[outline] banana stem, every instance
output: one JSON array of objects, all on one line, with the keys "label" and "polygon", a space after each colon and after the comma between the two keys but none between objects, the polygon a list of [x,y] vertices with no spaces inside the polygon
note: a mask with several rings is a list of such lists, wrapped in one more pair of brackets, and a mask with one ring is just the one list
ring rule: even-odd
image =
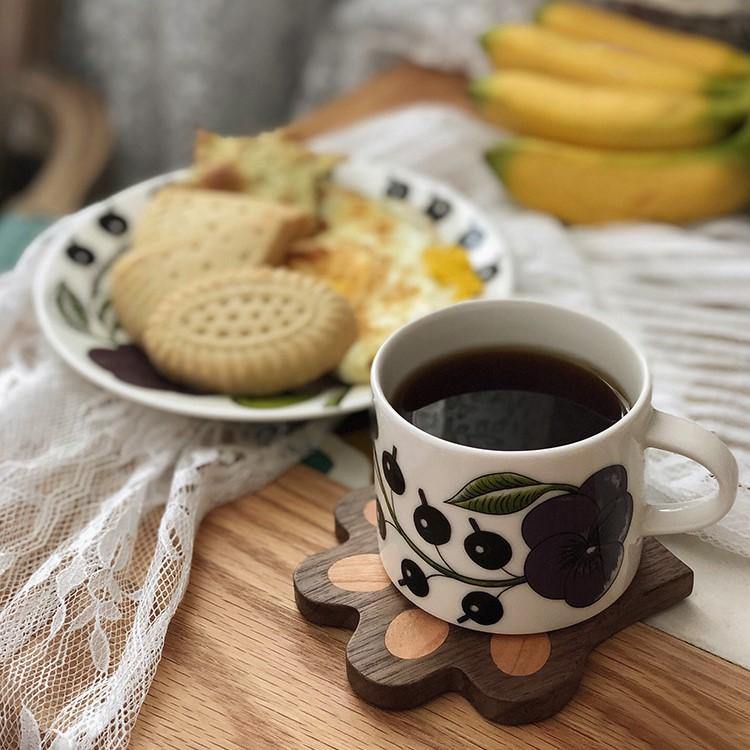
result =
[{"label": "banana stem", "polygon": [[743,151],[750,151],[750,111],[743,124],[730,140],[733,145],[739,147]]},{"label": "banana stem", "polygon": [[731,93],[715,95],[710,97],[709,102],[710,109],[716,118],[723,121],[737,121],[745,119],[750,113],[750,82],[744,84],[735,91]]}]

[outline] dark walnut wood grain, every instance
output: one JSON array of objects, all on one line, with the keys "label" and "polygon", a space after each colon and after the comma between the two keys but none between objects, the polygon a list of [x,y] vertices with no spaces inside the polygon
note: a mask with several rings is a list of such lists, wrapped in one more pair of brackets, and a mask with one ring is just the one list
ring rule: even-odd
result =
[{"label": "dark walnut wood grain", "polygon": [[488,719],[508,725],[540,721],[555,714],[572,698],[580,683],[589,654],[595,647],[618,631],[687,597],[693,588],[693,572],[653,538],[645,541],[641,566],[631,586],[615,604],[591,620],[569,628],[535,636],[493,636],[446,624],[419,611],[388,581],[379,562],[372,509],[373,487],[348,494],[335,509],[336,533],[341,545],[305,559],[294,572],[295,599],[300,612],[313,623],[354,629],[346,650],[347,676],[354,691],[371,704],[390,709],[406,709],[421,705],[445,692],[460,692]]}]

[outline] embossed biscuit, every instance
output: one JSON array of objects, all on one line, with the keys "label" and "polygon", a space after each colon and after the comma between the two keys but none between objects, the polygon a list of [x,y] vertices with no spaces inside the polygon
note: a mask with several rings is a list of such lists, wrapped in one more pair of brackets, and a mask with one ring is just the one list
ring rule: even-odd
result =
[{"label": "embossed biscuit", "polygon": [[334,369],[356,337],[356,325],[353,311],[345,300],[324,283],[296,272],[278,268],[257,268],[238,272],[213,273],[198,281],[180,287],[162,300],[149,319],[143,339],[146,351],[154,365],[169,378],[207,391],[233,394],[266,395],[301,386]]},{"label": "embossed biscuit", "polygon": [[[113,269],[110,281],[114,308],[123,327],[136,340],[140,340],[146,322],[156,303],[179,284],[195,280],[213,270],[240,269],[263,264],[276,264],[282,260],[291,242],[307,232],[309,227],[295,210],[239,196],[223,196],[219,193],[218,208],[213,215],[220,218],[202,220],[202,224],[195,218],[186,217],[184,227],[176,219],[177,213],[171,218],[179,229],[169,237],[168,224],[161,225],[154,219],[149,221],[150,231],[144,236],[156,238],[143,240],[118,260]],[[202,198],[198,203],[208,217],[213,199],[207,203]],[[182,188],[173,190],[170,195],[188,194],[193,191]],[[229,211],[225,210],[228,197],[229,202],[242,204]],[[182,205],[182,198],[176,197],[176,204]],[[167,209],[164,215],[173,215]]]},{"label": "embossed biscuit", "polygon": [[139,341],[149,316],[160,300],[171,291],[181,285],[198,279],[214,270],[240,269],[256,265],[252,255],[238,246],[223,246],[197,240],[168,240],[163,242],[147,243],[126,253],[115,264],[110,279],[112,302],[120,324],[134,340]]},{"label": "embossed biscuit", "polygon": [[262,248],[266,257],[261,261],[271,264],[279,263],[289,242],[312,233],[318,221],[308,212],[270,200],[259,199],[243,194],[196,188],[175,184],[161,189],[146,206],[135,226],[133,238],[134,245],[178,238],[214,239],[217,243],[244,242],[250,247]]}]

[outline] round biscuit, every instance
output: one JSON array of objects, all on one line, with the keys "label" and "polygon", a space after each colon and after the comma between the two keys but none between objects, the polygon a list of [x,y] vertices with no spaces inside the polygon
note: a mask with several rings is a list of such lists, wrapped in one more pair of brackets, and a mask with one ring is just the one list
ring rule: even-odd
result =
[{"label": "round biscuit", "polygon": [[258,267],[239,271],[209,273],[200,280],[185,284],[164,297],[150,316],[143,337],[144,347],[153,364],[169,378],[207,391],[233,394],[266,395],[305,385],[335,368],[356,337],[356,325],[353,311],[345,299],[323,282],[287,269]]},{"label": "round biscuit", "polygon": [[209,272],[251,267],[264,263],[264,257],[255,253],[242,236],[219,236],[215,239],[195,237],[160,241],[136,246],[118,259],[113,268],[110,282],[114,309],[122,326],[136,342],[140,340],[151,312],[165,295],[183,284],[205,276]]}]

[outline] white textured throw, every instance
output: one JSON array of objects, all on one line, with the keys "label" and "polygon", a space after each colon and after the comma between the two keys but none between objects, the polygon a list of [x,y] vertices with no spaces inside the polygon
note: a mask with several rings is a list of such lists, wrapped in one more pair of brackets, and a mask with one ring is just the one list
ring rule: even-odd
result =
[{"label": "white textured throw", "polygon": [[[165,632],[186,587],[196,529],[204,513],[216,504],[260,487],[299,458],[326,426],[236,428],[161,414],[120,400],[84,382],[57,359],[41,337],[31,310],[29,286],[46,241],[44,236],[29,249],[15,271],[0,278],[0,748],[75,750],[124,747],[159,660]],[[750,475],[750,335],[747,329],[750,284],[749,223],[735,218],[689,230],[645,226],[569,231],[552,219],[511,207],[481,159],[481,149],[498,134],[458,112],[436,107],[418,107],[382,117],[320,140],[318,145],[412,166],[453,183],[489,211],[514,251],[519,292],[569,304],[602,308],[638,330],[655,370],[657,404],[665,409],[700,420],[727,440],[740,458],[743,485],[735,512],[705,536],[714,543],[750,555]],[[666,457],[653,465],[651,488],[670,497],[698,496],[711,484],[693,464]]]}]

